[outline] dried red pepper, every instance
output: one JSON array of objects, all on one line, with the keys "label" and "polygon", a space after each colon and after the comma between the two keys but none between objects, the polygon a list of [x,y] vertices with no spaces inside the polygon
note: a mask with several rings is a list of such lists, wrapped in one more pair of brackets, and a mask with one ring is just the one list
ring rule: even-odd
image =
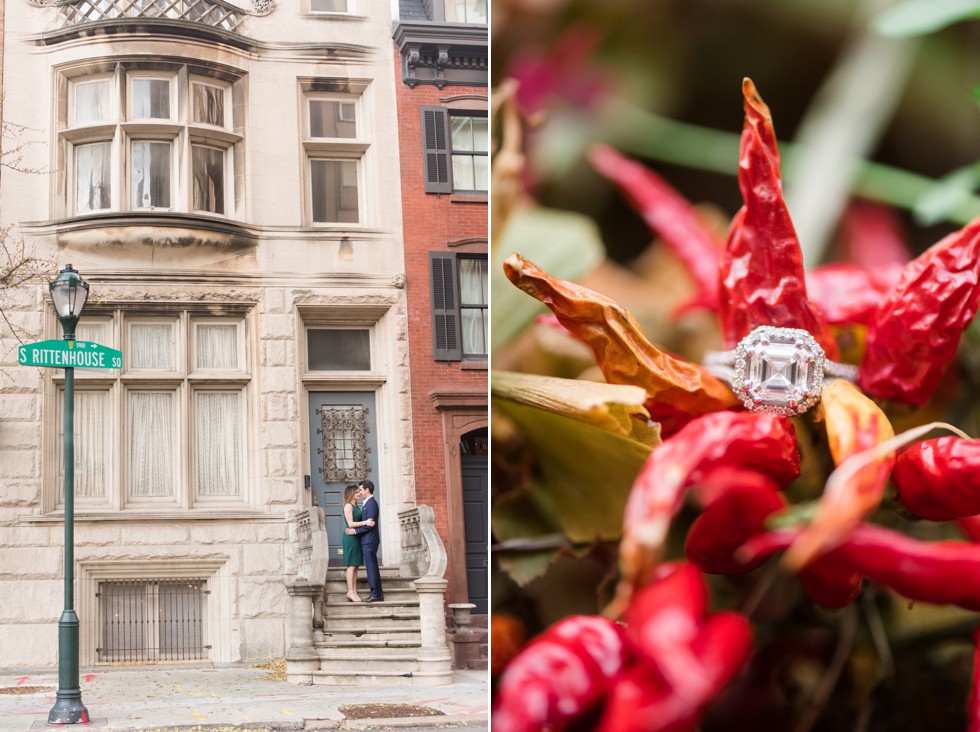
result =
[{"label": "dried red pepper", "polygon": [[911,258],[909,246],[898,215],[892,207],[864,200],[856,199],[851,201],[845,211],[839,226],[842,260],[855,264],[867,270],[873,270],[905,265]]},{"label": "dried red pepper", "polygon": [[625,157],[607,145],[599,144],[590,149],[589,159],[597,170],[616,184],[652,230],[681,259],[694,281],[698,291],[694,303],[713,309],[718,306],[718,268],[721,252],[720,244],[700,221],[692,205],[662,178],[644,165]]},{"label": "dried red pepper", "polygon": [[939,521],[963,518],[980,514],[980,440],[971,440],[949,436],[918,442],[899,456],[891,477],[897,487],[902,501],[912,513],[923,518]]},{"label": "dried red pepper", "polygon": [[688,563],[676,562],[659,567],[652,583],[639,592],[626,614],[627,636],[636,653],[637,663],[613,683],[598,729],[602,732],[678,732],[695,729],[703,708],[712,701],[743,665],[752,650],[752,631],[747,619],[735,613],[707,613],[707,588],[700,573]]},{"label": "dried red pepper", "polygon": [[902,265],[886,265],[872,270],[848,263],[836,263],[821,266],[807,272],[806,279],[808,295],[825,321],[833,325],[869,324],[882,300],[900,281],[903,270]]},{"label": "dried red pepper", "polygon": [[[867,524],[860,524],[840,546],[826,555],[826,559],[840,564],[912,600],[940,604],[954,604],[969,610],[980,611],[980,545],[955,541],[923,542],[891,530]],[[789,546],[799,535],[799,530],[783,529],[754,537],[740,551],[738,556],[747,562]]]},{"label": "dried red pepper", "polygon": [[746,118],[741,140],[739,166],[739,183],[744,203],[732,221],[721,263],[719,294],[719,310],[726,347],[732,348],[756,327],[762,325],[804,329],[813,334],[829,359],[838,359],[839,352],[829,328],[808,299],[799,242],[782,195],[778,151],[770,111],[758,94],[750,79],[743,80]]},{"label": "dried red pepper", "polygon": [[864,391],[877,398],[895,400],[914,405],[922,405],[930,399],[955,353],[962,332],[974,318],[980,305],[980,219],[976,219],[962,229],[944,238],[906,266],[902,280],[879,305],[869,326],[865,356],[861,364],[858,382]]},{"label": "dried red pepper", "polygon": [[703,571],[714,574],[729,574],[749,572],[763,562],[764,558],[749,564],[738,561],[735,557],[736,551],[753,536],[763,531],[766,518],[786,507],[786,501],[779,492],[779,486],[769,477],[755,470],[736,468],[719,468],[708,475],[691,489],[705,505],[703,512],[691,525],[685,541],[685,555]]},{"label": "dried red pepper", "polygon": [[642,386],[649,396],[646,405],[653,419],[697,415],[734,407],[739,403],[726,385],[701,367],[684,361],[654,346],[645,338],[639,325],[629,313],[612,300],[585,287],[551,277],[545,272],[517,254],[512,254],[504,263],[504,271],[511,282],[552,309],[559,321],[568,331],[591,347],[604,376],[609,383]]},{"label": "dried red pepper", "polygon": [[624,513],[623,538],[620,545],[621,577],[612,613],[626,606],[635,586],[643,584],[650,571],[660,559],[671,520],[680,505],[684,490],[717,468],[728,466],[754,469],[770,477],[780,486],[785,486],[799,475],[799,456],[794,428],[786,417],[765,413],[739,412],[717,412],[697,419],[653,449],[633,485]]},{"label": "dried red pepper", "polygon": [[697,664],[689,678],[694,683],[672,689],[662,680],[643,667],[634,667],[614,684],[596,732],[694,732],[698,727],[703,709],[709,705],[743,667],[751,654],[752,640],[751,626],[745,618],[734,613],[715,613],[706,620],[692,646],[692,656]]},{"label": "dried red pepper", "polygon": [[497,693],[497,704],[492,715],[492,729],[496,732],[537,732],[549,725],[561,725],[577,717],[597,704],[606,694],[615,678],[623,671],[627,658],[622,627],[607,619],[594,616],[571,616],[558,622],[529,644],[510,664],[500,678]]},{"label": "dried red pepper", "polygon": [[[840,543],[859,522],[879,507],[894,460],[893,453],[886,453],[872,462],[858,468],[850,480],[828,482],[813,521],[803,531],[784,558],[785,563],[795,571],[809,564],[812,560]],[[851,383],[841,380],[827,382],[822,391],[819,411],[825,421],[829,446],[835,464],[841,465],[850,458],[893,437],[895,433],[883,411]]]}]

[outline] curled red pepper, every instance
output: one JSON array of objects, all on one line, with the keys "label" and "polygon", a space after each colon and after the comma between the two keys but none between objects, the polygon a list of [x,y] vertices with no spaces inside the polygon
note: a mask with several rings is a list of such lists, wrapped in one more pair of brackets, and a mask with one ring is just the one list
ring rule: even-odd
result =
[{"label": "curled red pepper", "polygon": [[744,203],[732,221],[721,264],[719,295],[719,311],[726,348],[732,348],[756,327],[762,325],[803,329],[812,333],[830,360],[839,358],[838,348],[827,325],[808,299],[799,242],[782,195],[778,151],[770,111],[758,94],[750,79],[743,80],[746,118],[741,140],[739,166],[739,183]]},{"label": "curled red pepper", "polygon": [[923,518],[940,521],[964,518],[980,514],[980,440],[969,440],[957,437],[947,436],[917,443],[899,456],[892,474],[892,479],[898,489],[901,500],[912,513]]},{"label": "curled red pepper", "polygon": [[975,316],[980,305],[980,219],[976,219],[961,230],[946,237],[906,266],[901,281],[879,305],[869,326],[865,356],[861,362],[858,382],[865,392],[877,398],[895,400],[914,405],[922,405],[930,399],[954,355],[962,333]]},{"label": "curled red pepper", "polygon": [[[954,604],[969,610],[980,611],[980,545],[953,541],[923,542],[884,528],[861,523],[839,547],[826,555],[826,559],[840,564],[878,584],[885,586],[912,600],[937,604]],[[749,561],[787,547],[797,538],[799,530],[783,529],[756,536],[739,551],[739,558]]]},{"label": "curled red pepper", "polygon": [[561,725],[577,717],[594,706],[605,696],[613,681],[622,671],[627,659],[622,628],[611,620],[594,616],[571,616],[558,622],[529,644],[510,663],[499,680],[496,705],[492,715],[492,729],[496,732],[538,732],[549,725]]},{"label": "curled red pepper", "polygon": [[627,636],[639,661],[613,683],[598,729],[602,732],[677,732],[696,729],[702,709],[713,700],[741,668],[751,653],[752,632],[748,620],[734,612],[707,613],[708,593],[703,577],[693,566],[682,562],[673,562],[659,567],[652,582],[637,594],[626,614]]},{"label": "curled red pepper", "polygon": [[624,513],[623,538],[620,545],[621,577],[612,611],[626,606],[635,587],[644,584],[650,571],[660,560],[672,517],[678,509],[685,489],[699,481],[716,468],[730,466],[753,469],[770,477],[780,486],[785,486],[799,475],[799,456],[794,428],[786,417],[765,413],[737,412],[717,412],[697,419],[653,449],[633,485]]},{"label": "curled red pepper", "polygon": [[685,555],[703,571],[714,574],[733,574],[751,571],[764,561],[764,557],[752,563],[744,563],[737,560],[734,553],[754,535],[762,532],[767,518],[785,507],[786,501],[779,492],[779,486],[769,477],[755,470],[734,468],[719,468],[708,475],[691,489],[706,506],[700,516],[692,524],[685,540]]},{"label": "curled red pepper", "polygon": [[699,220],[692,205],[662,178],[644,165],[625,157],[607,145],[598,144],[591,149],[589,157],[595,168],[617,185],[648,225],[681,260],[691,275],[698,289],[694,303],[711,308],[717,307],[718,295],[718,266],[721,252],[720,245]]},{"label": "curled red pepper", "polygon": [[516,254],[511,254],[504,263],[504,271],[511,282],[552,309],[558,320],[568,331],[591,347],[604,376],[609,383],[635,385],[644,388],[648,394],[647,408],[654,419],[676,419],[687,421],[692,416],[735,407],[738,403],[728,386],[699,366],[688,363],[657,348],[646,339],[638,323],[629,313],[612,300],[585,287],[551,277],[530,262]]}]

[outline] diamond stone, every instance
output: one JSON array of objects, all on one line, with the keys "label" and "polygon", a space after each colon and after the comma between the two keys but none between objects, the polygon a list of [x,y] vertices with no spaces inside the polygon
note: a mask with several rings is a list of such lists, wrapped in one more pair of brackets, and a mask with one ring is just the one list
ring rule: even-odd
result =
[{"label": "diamond stone", "polygon": [[804,413],[818,401],[823,380],[824,352],[811,334],[803,330],[760,326],[743,339],[736,349],[735,373],[732,386],[747,408],[756,411],[773,412],[790,416]]}]

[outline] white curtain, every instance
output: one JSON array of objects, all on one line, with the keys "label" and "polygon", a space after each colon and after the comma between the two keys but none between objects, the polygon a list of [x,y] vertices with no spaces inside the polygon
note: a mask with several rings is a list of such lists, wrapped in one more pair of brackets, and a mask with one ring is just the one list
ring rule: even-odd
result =
[{"label": "white curtain", "polygon": [[487,354],[487,260],[460,258],[458,262],[459,268],[462,338],[463,344],[463,352],[467,354]]},{"label": "white curtain", "polygon": [[110,322],[103,320],[101,321],[90,318],[83,322],[79,322],[76,327],[76,336],[77,340],[88,341],[111,347],[113,346],[110,336]]},{"label": "white curtain", "polygon": [[[74,397],[74,484],[76,497],[105,498],[108,478],[108,456],[106,428],[108,421],[108,409],[109,393],[105,391],[76,391]],[[59,389],[59,435],[58,439],[59,497],[63,504],[64,497],[64,391]]]},{"label": "white curtain", "polygon": [[175,484],[176,442],[174,431],[175,394],[171,392],[134,392],[129,393],[129,411],[128,430],[130,443],[129,448],[129,464],[131,493],[132,497],[169,497],[174,495]]},{"label": "white curtain", "polygon": [[107,79],[97,81],[81,83],[75,86],[74,112],[74,124],[78,125],[96,122],[110,121],[109,109],[110,81]]},{"label": "white curtain", "polygon": [[108,478],[107,426],[109,422],[108,408],[109,394],[106,390],[93,392],[75,391],[75,415],[74,448],[75,466],[74,478],[76,496],[82,497],[105,498]]},{"label": "white curtain", "polygon": [[239,336],[237,324],[214,324],[204,323],[196,325],[196,369],[205,369],[242,370],[238,362],[239,352]]},{"label": "white curtain", "polygon": [[80,213],[108,209],[111,205],[111,142],[100,142],[91,144],[79,145],[75,147],[75,180],[76,184],[75,205],[76,212]]},{"label": "white curtain", "polygon": [[197,472],[197,492],[199,496],[241,496],[241,441],[242,421],[240,392],[197,392],[195,402],[195,421]]},{"label": "white curtain", "polygon": [[174,325],[167,323],[131,323],[129,329],[129,369],[175,370],[174,348]]}]

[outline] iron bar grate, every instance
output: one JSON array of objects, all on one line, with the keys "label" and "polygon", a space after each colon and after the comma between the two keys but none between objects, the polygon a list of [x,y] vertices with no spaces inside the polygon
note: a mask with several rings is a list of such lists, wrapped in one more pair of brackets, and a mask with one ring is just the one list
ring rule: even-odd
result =
[{"label": "iron bar grate", "polygon": [[207,591],[207,580],[198,578],[167,578],[163,579],[141,579],[109,580],[99,582],[100,643],[97,649],[99,662],[120,663],[170,661],[207,660],[210,646],[205,644],[205,615]]}]

